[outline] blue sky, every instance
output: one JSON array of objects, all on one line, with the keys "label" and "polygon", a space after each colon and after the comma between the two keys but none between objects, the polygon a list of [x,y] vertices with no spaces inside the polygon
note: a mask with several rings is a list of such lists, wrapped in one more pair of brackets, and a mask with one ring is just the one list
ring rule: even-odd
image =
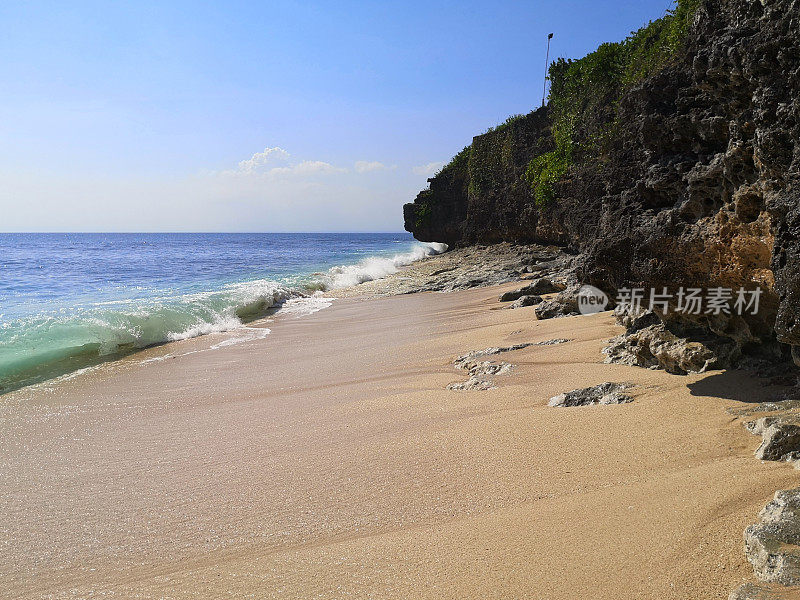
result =
[{"label": "blue sky", "polygon": [[402,230],[401,206],[425,186],[427,174],[471,141],[471,137],[513,114],[527,112],[540,104],[547,32],[554,31],[551,57],[581,57],[602,42],[618,40],[670,7],[670,0],[592,0],[509,2],[168,2],[45,2],[14,0],[0,4],[0,194],[0,230],[7,231],[395,231]]}]

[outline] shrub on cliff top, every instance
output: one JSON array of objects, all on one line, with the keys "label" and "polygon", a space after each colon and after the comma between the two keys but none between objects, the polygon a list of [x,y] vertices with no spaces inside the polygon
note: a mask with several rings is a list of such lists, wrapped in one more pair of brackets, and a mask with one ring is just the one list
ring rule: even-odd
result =
[{"label": "shrub on cliff top", "polygon": [[694,15],[701,4],[701,0],[676,0],[674,7],[662,18],[654,21],[634,32],[624,42],[626,54],[626,67],[623,79],[624,84],[629,85],[641,80],[654,73],[662,67],[680,50],[688,33]]},{"label": "shrub on cliff top", "polygon": [[468,145],[452,158],[450,162],[435,173],[434,178],[449,172],[460,171],[463,170],[465,174],[468,166],[471,148],[472,147]]},{"label": "shrub on cliff top", "polygon": [[626,89],[664,67],[682,47],[694,15],[702,0],[675,0],[675,4],[662,18],[652,21],[619,43],[604,43],[595,51],[578,60],[559,59],[551,64],[549,71],[551,86],[549,102],[555,150],[535,157],[530,162],[523,178],[531,185],[536,204],[542,207],[555,199],[554,186],[566,175],[573,161],[600,159],[606,150],[604,146],[609,137],[610,127],[616,119],[616,104]]},{"label": "shrub on cliff top", "polygon": [[485,133],[490,133],[494,132],[501,131],[516,121],[526,116],[525,114],[516,114],[508,117],[502,124],[495,126],[489,127]]},{"label": "shrub on cliff top", "polygon": [[531,160],[524,175],[525,180],[532,186],[535,204],[542,209],[554,199],[554,186],[567,172],[572,161],[572,147],[571,132],[554,127],[553,134],[556,141],[556,149],[538,156]]}]

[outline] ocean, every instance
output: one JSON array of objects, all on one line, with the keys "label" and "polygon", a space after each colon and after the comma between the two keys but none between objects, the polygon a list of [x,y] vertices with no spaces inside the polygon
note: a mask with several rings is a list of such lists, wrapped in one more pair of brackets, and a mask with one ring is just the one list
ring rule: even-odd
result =
[{"label": "ocean", "polygon": [[55,234],[0,234],[0,393],[56,377],[157,344],[245,327],[247,323],[282,309],[310,313],[325,305],[319,298],[320,292],[346,287],[385,276],[414,261],[444,250],[441,245],[416,243],[409,234],[85,234],[63,233]]}]

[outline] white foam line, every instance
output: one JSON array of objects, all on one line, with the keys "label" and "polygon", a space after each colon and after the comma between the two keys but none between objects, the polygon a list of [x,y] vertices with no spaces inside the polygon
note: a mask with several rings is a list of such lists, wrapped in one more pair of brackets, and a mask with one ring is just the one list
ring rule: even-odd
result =
[{"label": "white foam line", "polygon": [[236,331],[246,331],[247,335],[229,338],[211,346],[210,346],[209,350],[215,350],[231,346],[258,340],[266,338],[272,331],[268,328],[241,328]]},{"label": "white foam line", "polygon": [[444,244],[432,243],[428,244],[421,244],[408,253],[396,255],[390,258],[376,257],[369,257],[354,265],[347,265],[331,268],[326,275],[324,283],[328,289],[336,289],[350,287],[385,277],[396,273],[401,267],[409,265],[421,259],[441,253],[447,250],[448,246]]}]

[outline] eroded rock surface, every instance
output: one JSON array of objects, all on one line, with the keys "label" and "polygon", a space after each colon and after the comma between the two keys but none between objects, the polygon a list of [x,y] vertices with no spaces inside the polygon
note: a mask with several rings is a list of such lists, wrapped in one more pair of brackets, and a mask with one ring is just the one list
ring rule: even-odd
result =
[{"label": "eroded rock surface", "polygon": [[604,362],[649,368],[663,369],[670,373],[676,374],[701,373],[711,369],[731,367],[741,355],[741,347],[729,338],[722,338],[701,328],[693,328],[682,321],[666,321],[655,312],[644,311],[634,316],[624,313],[616,315],[619,323],[626,327],[626,333],[611,339],[603,350],[606,357]]},{"label": "eroded rock surface", "polygon": [[558,345],[566,343],[573,341],[574,340],[563,338],[559,338],[536,343],[533,345],[538,346],[545,346]]},{"label": "eroded rock surface", "polygon": [[623,392],[633,386],[627,383],[617,383],[607,382],[596,386],[575,390],[551,398],[548,404],[551,407],[572,407],[596,405],[603,405],[622,404],[629,403],[633,401],[632,397]]},{"label": "eroded rock surface", "polygon": [[508,373],[514,366],[510,363],[502,361],[481,360],[487,357],[494,356],[527,348],[533,346],[548,346],[561,344],[571,341],[567,339],[553,339],[547,341],[532,343],[523,343],[505,347],[493,347],[482,350],[470,352],[455,359],[454,366],[459,369],[468,371],[470,376],[469,381],[450,384],[446,389],[459,391],[472,390],[484,391],[495,388],[493,378]]},{"label": "eroded rock surface", "polygon": [[659,368],[675,374],[702,373],[718,364],[715,353],[701,343],[678,337],[667,330],[662,324],[647,327],[623,334],[610,340],[607,347],[602,350],[606,357],[604,362],[649,368]]},{"label": "eroded rock surface", "polygon": [[[762,403],[756,406],[766,411],[772,408],[782,411],[778,413],[762,416],[754,420],[743,422],[744,426],[749,432],[762,438],[761,443],[755,453],[755,457],[760,460],[771,461],[797,461],[800,457],[800,413],[793,412],[790,407],[796,406],[796,401],[777,403]],[[752,413],[746,411],[737,413],[745,416]]]},{"label": "eroded rock surface", "polygon": [[[729,600],[800,600],[800,488],[776,492],[773,500],[766,505],[759,515],[759,522],[747,528],[744,533],[745,553],[760,584],[746,583],[730,594]],[[772,412],[754,420],[743,423],[744,427],[753,434],[762,436],[762,442],[755,454],[761,460],[792,461],[797,469],[800,453],[800,413],[796,412],[798,405],[798,400],[787,400],[780,402],[759,403],[750,409],[728,411],[741,416],[748,416],[757,412]]]},{"label": "eroded rock surface", "polygon": [[496,388],[492,381],[473,376],[469,378],[466,382],[454,383],[447,386],[447,390],[458,391],[485,391]]},{"label": "eroded rock surface", "polygon": [[540,296],[526,296],[521,297],[512,303],[509,308],[513,309],[529,307],[536,306],[540,304],[545,300]]},{"label": "eroded rock surface", "polygon": [[577,296],[571,291],[565,291],[560,293],[554,298],[543,302],[537,305],[535,311],[537,319],[542,320],[571,316],[575,316],[579,314]]},{"label": "eroded rock surface", "polygon": [[[800,453],[800,426],[783,422],[779,418],[769,424],[765,422],[760,425],[762,442],[755,454],[756,458],[760,460],[777,461],[797,458],[797,454]],[[759,425],[753,428],[758,429]]]},{"label": "eroded rock surface", "polygon": [[775,583],[787,586],[800,586],[800,488],[776,492],[774,499],[766,505],[759,515],[759,522],[747,528],[744,535],[746,555],[753,567],[756,577],[761,581],[767,583]]},{"label": "eroded rock surface", "polygon": [[548,278],[542,277],[523,287],[517,290],[504,293],[500,297],[500,302],[511,302],[519,299],[525,296],[537,296],[557,293],[565,289],[565,284],[561,283],[555,283]]},{"label": "eroded rock surface", "polygon": [[764,433],[770,426],[779,422],[780,418],[776,416],[765,416],[767,417],[762,417],[753,421],[745,422],[744,426],[748,431],[754,435],[763,435]]},{"label": "eroded rock surface", "polygon": [[477,364],[479,364],[479,359],[488,356],[492,356],[526,348],[532,346],[532,343],[523,343],[505,347],[493,347],[482,350],[470,352],[455,359],[454,364],[458,369],[471,370]]}]

